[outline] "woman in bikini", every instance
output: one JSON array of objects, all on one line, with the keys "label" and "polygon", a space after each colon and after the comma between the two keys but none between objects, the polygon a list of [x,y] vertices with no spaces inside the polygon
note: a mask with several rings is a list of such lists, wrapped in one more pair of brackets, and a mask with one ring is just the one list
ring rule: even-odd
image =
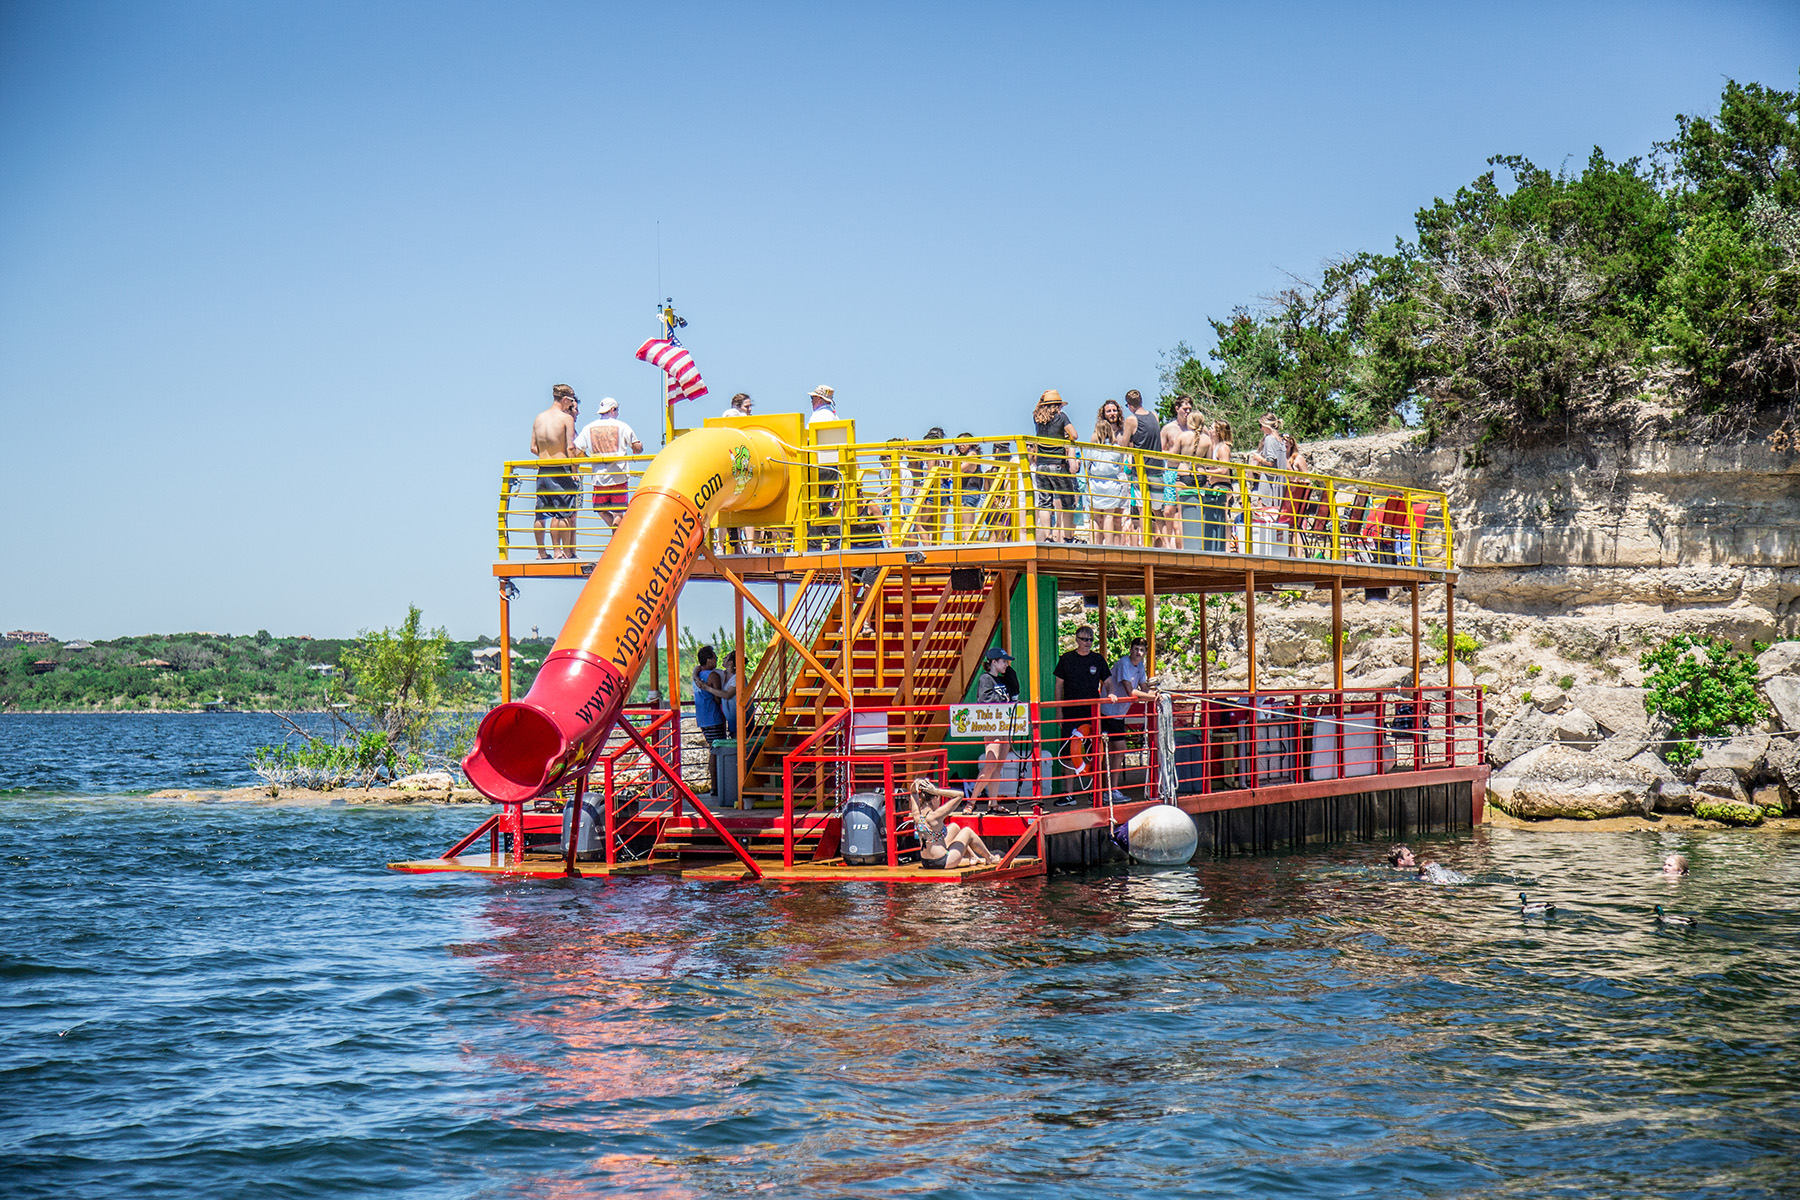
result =
[{"label": "woman in bikini", "polygon": [[[939,787],[923,776],[915,779],[909,800],[914,828],[919,842],[921,865],[928,869],[955,869],[976,860],[983,865],[996,865],[999,860],[972,829],[944,821],[948,814],[965,801],[962,793]],[[945,801],[933,808],[929,798]]]}]

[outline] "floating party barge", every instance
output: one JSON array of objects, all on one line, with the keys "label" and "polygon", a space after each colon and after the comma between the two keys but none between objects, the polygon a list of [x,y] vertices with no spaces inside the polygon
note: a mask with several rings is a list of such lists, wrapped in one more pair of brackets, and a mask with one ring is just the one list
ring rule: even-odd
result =
[{"label": "floating party barge", "polygon": [[[1420,588],[1443,587],[1446,642],[1455,645],[1453,538],[1442,493],[1124,449],[1077,446],[1083,465],[1101,461],[1116,494],[1119,461],[1127,478],[1123,532],[1058,528],[1041,509],[1073,486],[1079,511],[1091,506],[1084,482],[1045,471],[1071,444],[1008,436],[965,442],[857,443],[852,422],[777,415],[709,419],[650,457],[508,462],[503,469],[498,528],[502,703],[483,719],[465,773],[497,810],[438,858],[391,864],[394,870],[547,878],[662,873],[702,879],[966,881],[1021,878],[1101,862],[1115,827],[1162,796],[1194,816],[1201,853],[1250,852],[1313,841],[1394,836],[1479,824],[1485,795],[1482,694],[1433,661],[1429,687],[1420,663]],[[1150,677],[1157,676],[1156,604],[1169,595],[1231,598],[1198,606],[1199,683],[1129,707],[1121,735],[1095,739],[1093,703],[1055,701],[1058,598],[1070,594],[1096,605],[1097,649],[1108,646],[1109,599],[1143,597]],[[677,600],[688,580],[722,581],[734,589],[739,646],[747,607],[773,628],[774,640],[740,679],[733,727],[751,735],[707,762],[680,707],[693,665],[679,662]],[[994,742],[1004,754],[999,812],[963,818],[1003,857],[996,866],[922,870],[903,797],[911,779],[971,780]],[[1258,597],[1291,591],[1328,593],[1332,611],[1333,686],[1272,691],[1258,686]],[[1395,686],[1345,687],[1342,634],[1345,593],[1410,599],[1414,674]],[[582,579],[582,593],[527,695],[512,698],[508,606],[520,580]],[[584,483],[571,558],[543,559],[536,535],[537,479],[573,474]],[[1247,685],[1212,689],[1208,608],[1229,613]],[[987,649],[999,645],[1014,655],[1020,704],[971,704]],[[841,856],[845,814],[884,797],[889,817],[858,864]],[[598,499],[618,503],[619,476],[629,476],[623,514],[589,509],[594,470],[606,471]]]}]

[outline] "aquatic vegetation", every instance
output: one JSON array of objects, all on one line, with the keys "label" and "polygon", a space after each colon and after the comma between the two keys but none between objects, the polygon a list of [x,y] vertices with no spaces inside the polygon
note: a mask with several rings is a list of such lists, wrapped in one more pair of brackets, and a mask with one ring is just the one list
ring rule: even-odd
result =
[{"label": "aquatic vegetation", "polygon": [[1751,804],[1725,800],[1701,800],[1694,805],[1694,815],[1699,818],[1739,826],[1752,826],[1761,824],[1764,819],[1763,809]]}]

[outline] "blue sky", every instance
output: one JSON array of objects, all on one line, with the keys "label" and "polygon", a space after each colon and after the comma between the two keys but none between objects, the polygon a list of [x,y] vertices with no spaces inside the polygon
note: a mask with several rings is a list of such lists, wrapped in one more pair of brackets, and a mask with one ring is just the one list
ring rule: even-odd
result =
[{"label": "blue sky", "polygon": [[[1709,113],[1727,76],[1792,89],[1800,59],[1800,8],[1787,4],[710,6],[0,3],[0,410],[10,487],[0,628],[43,628],[66,638],[198,629],[339,635],[398,621],[410,600],[460,637],[495,631],[491,515],[501,459],[518,455],[553,382],[620,399],[641,431],[656,429],[656,373],[632,359],[661,287],[691,320],[687,341],[718,398],[750,390],[763,410],[799,409],[806,390],[829,381],[865,439],[955,429],[1014,431],[1037,392],[1058,386],[1079,413],[1131,387],[1153,390],[1159,354],[1182,339],[1205,346],[1206,322],[1347,250],[1389,248],[1419,207],[1474,177],[1494,152],[1577,166],[1596,143],[1614,158],[1646,153],[1680,112]],[[514,626],[558,626],[574,585],[527,585]],[[716,595],[687,607],[690,625],[724,618]]]}]

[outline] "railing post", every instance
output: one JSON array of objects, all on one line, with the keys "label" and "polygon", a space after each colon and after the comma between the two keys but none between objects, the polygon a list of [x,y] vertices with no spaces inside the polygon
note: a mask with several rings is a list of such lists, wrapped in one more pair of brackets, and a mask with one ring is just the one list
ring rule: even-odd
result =
[{"label": "railing post", "polygon": [[884,808],[886,815],[885,825],[887,848],[887,863],[890,868],[898,867],[897,832],[899,813],[897,801],[894,793],[893,762],[891,757],[883,758]]},{"label": "railing post", "polygon": [[783,859],[784,867],[793,867],[794,847],[793,759],[790,757],[783,760],[783,802],[784,836]]},{"label": "railing post", "polygon": [[609,756],[604,762],[604,802],[605,860],[608,865],[615,865],[617,861],[616,850],[615,783],[614,767],[615,760]]},{"label": "railing post", "polygon": [[1244,536],[1240,550],[1247,555],[1254,552],[1254,525],[1252,504],[1250,498],[1249,471],[1242,467],[1237,467],[1240,495],[1243,517]]}]

